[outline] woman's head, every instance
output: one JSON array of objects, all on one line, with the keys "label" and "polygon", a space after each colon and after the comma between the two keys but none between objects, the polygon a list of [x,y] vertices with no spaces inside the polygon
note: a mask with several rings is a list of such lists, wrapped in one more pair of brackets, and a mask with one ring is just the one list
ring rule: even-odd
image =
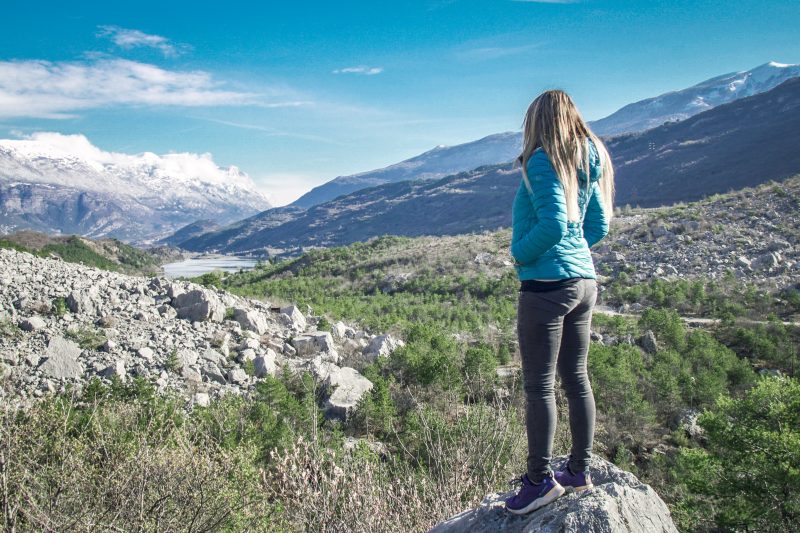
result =
[{"label": "woman's head", "polygon": [[537,148],[541,147],[548,156],[563,186],[567,203],[568,220],[579,220],[577,199],[578,185],[577,171],[580,165],[589,177],[589,148],[585,139],[592,139],[600,157],[601,165],[600,189],[607,219],[611,220],[613,213],[614,173],[608,152],[600,139],[595,135],[584,121],[570,96],[561,90],[548,90],[539,95],[529,106],[523,124],[523,149],[519,159],[522,164],[523,178],[530,191],[530,185],[526,171],[528,159]]}]

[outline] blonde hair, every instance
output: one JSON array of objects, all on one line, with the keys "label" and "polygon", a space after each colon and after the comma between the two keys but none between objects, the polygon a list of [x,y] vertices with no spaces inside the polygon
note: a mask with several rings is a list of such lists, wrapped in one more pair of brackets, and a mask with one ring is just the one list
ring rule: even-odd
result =
[{"label": "blonde hair", "polygon": [[606,218],[609,222],[613,216],[614,172],[608,152],[604,144],[590,129],[584,121],[570,96],[560,90],[548,90],[539,95],[529,106],[523,122],[523,150],[518,160],[521,164],[524,181],[528,190],[532,191],[527,174],[527,162],[537,148],[543,148],[554,168],[565,193],[568,219],[576,222],[579,217],[578,202],[578,184],[577,169],[582,167],[586,175],[587,192],[590,185],[589,149],[587,139],[592,139],[600,157],[601,167],[599,186]]}]

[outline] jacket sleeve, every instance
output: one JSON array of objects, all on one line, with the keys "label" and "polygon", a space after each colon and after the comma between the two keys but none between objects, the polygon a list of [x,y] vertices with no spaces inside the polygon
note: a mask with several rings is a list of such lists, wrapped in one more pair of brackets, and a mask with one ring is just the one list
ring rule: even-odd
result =
[{"label": "jacket sleeve", "polygon": [[584,219],[583,226],[583,233],[588,245],[590,248],[605,237],[608,233],[609,229],[609,224],[606,218],[601,198],[601,194],[598,182],[593,182],[591,190],[591,194]]},{"label": "jacket sleeve", "polygon": [[534,153],[528,161],[528,177],[531,184],[532,194],[525,188],[525,194],[529,196],[536,214],[537,221],[527,234],[523,235],[511,245],[511,253],[518,264],[528,264],[533,262],[542,254],[560,241],[567,233],[567,217],[565,196],[559,180],[545,152],[540,150]]}]

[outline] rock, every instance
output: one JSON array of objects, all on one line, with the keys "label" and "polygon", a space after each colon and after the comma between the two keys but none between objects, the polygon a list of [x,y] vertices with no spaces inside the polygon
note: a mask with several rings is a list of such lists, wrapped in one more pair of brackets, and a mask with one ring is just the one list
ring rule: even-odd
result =
[{"label": "rock", "polygon": [[698,425],[697,421],[700,413],[698,409],[689,408],[682,411],[678,416],[677,424],[679,428],[683,429],[690,438],[695,439],[699,439],[704,436],[704,431],[702,427]]},{"label": "rock", "polygon": [[[527,533],[531,532],[544,533],[678,533],[668,507],[650,486],[641,482],[632,474],[620,469],[596,455],[592,455],[589,465],[595,487],[580,493],[568,492],[551,503],[526,515],[515,515],[505,509],[503,501],[514,494],[513,490],[506,493],[489,494],[477,508],[465,511],[441,523],[432,529],[429,533],[479,533],[488,532]],[[567,455],[553,459],[553,469],[561,469],[567,460]]]},{"label": "rock", "polygon": [[249,377],[245,371],[241,368],[237,368],[231,369],[228,373],[228,381],[240,385],[244,385],[248,383]]},{"label": "rock", "polygon": [[195,365],[198,361],[199,357],[197,353],[193,350],[187,349],[182,349],[177,351],[177,357],[180,364],[185,367]]},{"label": "rock", "polygon": [[154,360],[154,352],[151,348],[147,347],[143,347],[136,351],[138,356],[148,362],[152,363]]},{"label": "rock", "polygon": [[218,352],[211,348],[207,348],[200,357],[203,359],[209,361],[219,366],[224,366],[226,359]]},{"label": "rock", "polygon": [[314,332],[309,334],[294,337],[291,342],[292,346],[296,349],[296,354],[300,356],[312,355],[318,352],[336,353],[331,332]]},{"label": "rock", "polygon": [[652,330],[647,330],[641,338],[640,340],[640,344],[645,351],[650,354],[654,354],[657,352],[658,348],[656,336]]},{"label": "rock", "polygon": [[326,413],[329,417],[333,417],[345,419],[350,414],[364,394],[372,388],[374,384],[351,367],[344,367],[335,372],[331,372],[325,381],[325,385],[333,390],[326,402]]},{"label": "rock", "polygon": [[276,364],[277,354],[271,349],[267,349],[266,354],[262,356],[258,356],[253,360],[255,373],[256,377],[262,378],[268,375],[273,376],[277,375],[277,362]]},{"label": "rock", "polygon": [[39,368],[45,375],[59,379],[79,379],[84,374],[84,365],[78,361],[81,351],[80,347],[74,342],[59,336],[50,339],[45,354],[46,359]]},{"label": "rock", "polygon": [[290,305],[280,309],[279,319],[287,326],[297,331],[303,331],[307,327],[307,323],[303,314],[296,305]]},{"label": "rock", "polygon": [[115,376],[124,382],[127,376],[124,361],[120,359],[113,364],[107,367],[100,372],[102,376],[107,378],[111,378]]},{"label": "rock", "polygon": [[192,403],[199,406],[203,407],[207,407],[210,403],[210,398],[208,394],[204,392],[196,392],[192,398]]},{"label": "rock", "polygon": [[76,291],[72,291],[67,298],[67,307],[74,313],[80,313],[90,315],[98,315],[102,308],[102,304],[100,300],[99,290],[97,286],[92,286],[86,290]]},{"label": "rock", "polygon": [[201,375],[209,380],[223,385],[227,383],[226,377],[223,373],[215,363],[209,361],[205,361],[201,369]]},{"label": "rock", "polygon": [[339,340],[343,340],[347,338],[352,338],[354,334],[353,328],[348,326],[342,321],[338,321],[332,325],[331,329],[331,333],[333,337]]},{"label": "rock", "polygon": [[256,350],[260,348],[260,343],[257,339],[247,338],[238,347],[239,351],[242,351],[250,349],[252,350]]},{"label": "rock", "polygon": [[268,331],[268,325],[266,317],[258,311],[239,308],[234,308],[234,320],[240,324],[242,328],[257,333],[258,335],[262,335]]},{"label": "rock", "polygon": [[24,319],[20,322],[19,327],[24,331],[32,332],[40,330],[46,328],[46,322],[41,317],[37,316],[32,316],[32,317]]},{"label": "rock", "polygon": [[237,360],[241,365],[249,361],[254,361],[256,357],[256,353],[254,349],[248,349],[241,351],[238,357],[237,356]]},{"label": "rock", "polygon": [[213,292],[207,289],[195,289],[186,293],[178,295],[173,301],[173,306],[176,310],[178,318],[187,319],[193,322],[200,322],[208,320],[216,322],[222,322],[225,316],[226,308],[218,296]]},{"label": "rock", "polygon": [[396,339],[390,335],[386,334],[387,335],[379,335],[372,339],[367,347],[363,350],[363,354],[367,357],[374,358],[389,356],[396,348],[406,345],[401,339]]}]

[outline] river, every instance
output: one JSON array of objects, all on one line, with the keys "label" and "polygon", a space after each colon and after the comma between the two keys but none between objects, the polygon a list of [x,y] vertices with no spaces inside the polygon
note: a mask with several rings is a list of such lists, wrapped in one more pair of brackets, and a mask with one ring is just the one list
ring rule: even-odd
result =
[{"label": "river", "polygon": [[186,277],[195,277],[216,270],[221,270],[229,272],[237,272],[241,269],[248,270],[254,268],[257,263],[257,259],[232,256],[213,256],[209,257],[201,257],[191,258],[184,260],[163,265],[163,269],[166,276],[171,278]]}]

